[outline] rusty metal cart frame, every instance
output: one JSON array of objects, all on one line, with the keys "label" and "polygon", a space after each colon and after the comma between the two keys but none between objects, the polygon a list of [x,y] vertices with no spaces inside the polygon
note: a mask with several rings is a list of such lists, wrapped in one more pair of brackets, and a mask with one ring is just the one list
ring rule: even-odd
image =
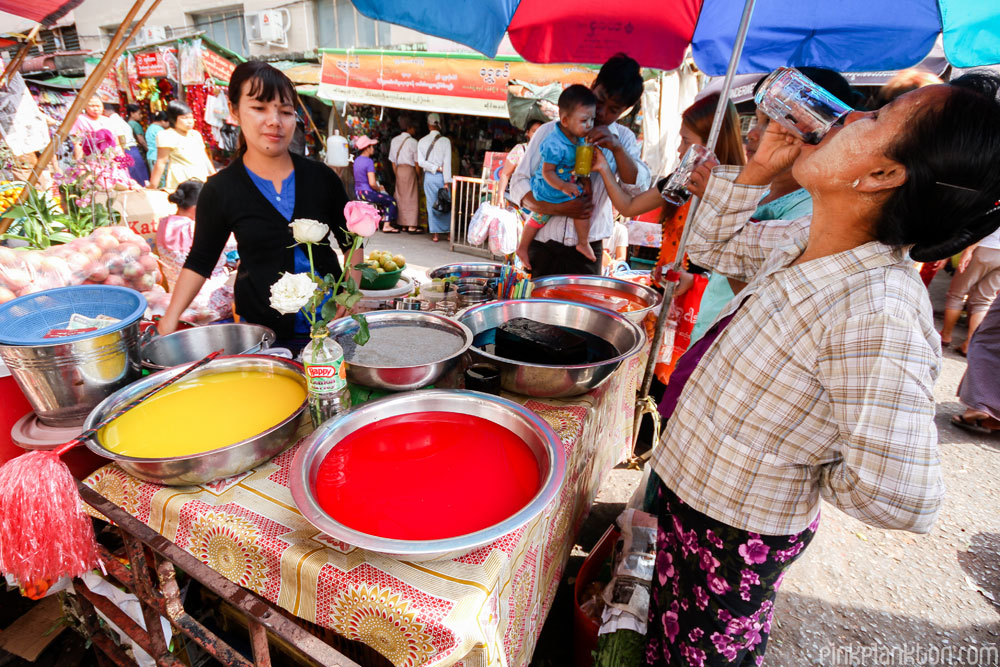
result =
[{"label": "rusty metal cart frame", "polygon": [[[238,667],[271,667],[268,632],[280,639],[307,660],[326,667],[360,667],[364,664],[352,660],[383,662],[375,651],[364,645],[339,647],[352,655],[348,657],[295,623],[265,600],[227,579],[93,490],[79,482],[80,492],[85,502],[113,522],[121,536],[129,565],[125,565],[105,547],[100,546],[100,558],[107,575],[132,592],[140,602],[146,629],[142,627],[107,598],[91,591],[78,579],[75,588],[87,633],[96,648],[100,665],[132,665],[136,664],[101,626],[95,610],[102,613],[163,667],[184,667],[184,663],[169,651],[160,621],[162,616],[178,631],[223,665]],[[175,568],[179,568],[232,607],[247,623],[253,655],[252,662],[189,614],[184,608]]]}]

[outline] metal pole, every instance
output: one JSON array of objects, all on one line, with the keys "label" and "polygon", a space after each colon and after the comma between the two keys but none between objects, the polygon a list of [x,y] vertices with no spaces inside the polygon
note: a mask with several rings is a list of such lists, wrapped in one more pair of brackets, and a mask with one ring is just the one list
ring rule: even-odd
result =
[{"label": "metal pole", "polygon": [[[663,299],[653,338],[649,357],[640,389],[637,405],[639,409],[635,418],[633,438],[633,451],[643,413],[649,410],[650,403],[649,394],[659,350],[664,334],[677,282],[665,281]],[[721,128],[730,94],[730,89],[743,49],[756,0],[746,0],[743,12],[717,106],[708,140],[707,147],[714,151]],[[699,206],[699,198],[693,197],[678,246],[672,271],[678,272],[683,269],[684,255],[693,220]]]}]

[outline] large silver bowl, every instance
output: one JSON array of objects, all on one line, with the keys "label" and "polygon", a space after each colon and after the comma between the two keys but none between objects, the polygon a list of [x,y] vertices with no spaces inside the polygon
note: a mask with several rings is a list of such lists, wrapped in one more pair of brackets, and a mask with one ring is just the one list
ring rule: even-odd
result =
[{"label": "large silver bowl", "polygon": [[599,336],[612,345],[619,354],[609,360],[580,365],[562,366],[532,364],[499,357],[473,345],[469,351],[474,360],[493,364],[501,369],[501,385],[504,390],[528,396],[554,398],[580,395],[599,387],[626,360],[640,352],[647,341],[645,335],[638,325],[621,315],[605,309],[551,298],[498,301],[479,305],[466,310],[458,316],[459,321],[468,326],[474,336],[498,327],[505,322],[514,318],[522,317],[547,324],[572,328]]},{"label": "large silver bowl", "polygon": [[[455,558],[467,553],[523,526],[541,513],[559,493],[565,476],[565,457],[561,441],[548,424],[535,413],[512,401],[482,393],[453,390],[426,390],[397,395],[371,402],[326,422],[303,441],[292,464],[290,487],[295,504],[306,519],[320,531],[351,545],[407,561],[424,561]],[[381,419],[424,411],[458,413],[480,417],[504,426],[522,439],[535,455],[539,468],[540,489],[525,507],[501,522],[476,532],[445,539],[415,541],[387,538],[357,531],[342,524],[325,512],[316,500],[314,485],[319,467],[328,454],[348,435]]]},{"label": "large silver bowl", "polygon": [[[367,387],[392,391],[407,391],[422,388],[434,383],[457,366],[462,356],[472,344],[473,336],[469,328],[452,319],[436,313],[399,310],[384,310],[365,314],[372,337],[368,345],[377,344],[378,329],[398,325],[432,325],[453,334],[461,349],[447,355],[443,354],[433,361],[416,365],[378,366],[355,363],[345,354],[347,378],[349,382]],[[350,317],[337,320],[329,325],[330,335],[344,347],[344,341],[358,332],[359,324]]]},{"label": "large silver bowl", "polygon": [[431,279],[454,279],[458,281],[480,279],[486,282],[499,278],[502,264],[497,262],[466,262],[442,265],[427,271],[427,276]]},{"label": "large silver bowl", "polygon": [[[103,448],[97,434],[86,442],[88,448],[99,455],[112,460],[133,476],[146,481],[171,486],[183,486],[205,483],[235,475],[255,467],[276,455],[292,443],[306,404],[305,400],[294,413],[273,427],[253,437],[219,449],[183,456],[159,458],[144,458],[124,456]],[[266,356],[235,356],[217,359],[192,373],[188,378],[219,373],[251,370],[271,372],[295,379],[305,388],[306,381],[300,365],[285,359]],[[152,374],[114,393],[98,405],[87,418],[83,429],[91,428],[126,403],[144,394],[157,385],[183,371],[185,367],[176,367]]]},{"label": "large silver bowl", "polygon": [[275,341],[275,332],[265,326],[243,323],[229,323],[203,326],[180,330],[163,336],[156,336],[144,342],[140,350],[140,356],[144,366],[152,370],[160,370],[199,360],[215,350],[223,349],[223,356],[256,353],[269,348]]},{"label": "large silver bowl", "polygon": [[641,299],[646,306],[642,309],[621,313],[625,317],[638,324],[642,323],[648,313],[654,308],[660,304],[662,296],[659,292],[648,286],[620,279],[595,275],[551,275],[532,281],[535,288],[575,285],[609,288]]}]

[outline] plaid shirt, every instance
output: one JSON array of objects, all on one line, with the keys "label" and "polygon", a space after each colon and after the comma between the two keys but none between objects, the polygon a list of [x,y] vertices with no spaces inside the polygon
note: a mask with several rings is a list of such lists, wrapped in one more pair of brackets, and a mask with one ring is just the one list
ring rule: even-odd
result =
[{"label": "plaid shirt", "polygon": [[943,500],[944,490],[938,454],[933,386],[940,369],[940,339],[934,327],[929,297],[906,251],[874,241],[840,253],[790,267],[806,246],[811,218],[747,224],[765,188],[733,184],[739,168],[717,167],[695,220],[688,251],[694,261],[750,283],[721,313],[720,319],[743,305],[702,358],[687,383],[652,460],[654,470],[682,500],[704,514],[741,529],[769,535],[797,534],[818,516],[820,496],[856,518],[879,527],[928,532]]}]

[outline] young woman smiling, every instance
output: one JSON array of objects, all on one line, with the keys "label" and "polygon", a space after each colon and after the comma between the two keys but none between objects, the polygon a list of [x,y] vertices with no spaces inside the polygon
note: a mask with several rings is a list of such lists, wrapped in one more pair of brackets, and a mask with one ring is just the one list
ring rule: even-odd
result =
[{"label": "young woman smiling", "polygon": [[[243,320],[275,329],[280,345],[296,350],[308,340],[308,324],[301,315],[281,315],[269,305],[270,286],[285,272],[304,273],[310,267],[302,246],[296,246],[289,223],[298,218],[314,219],[329,226],[338,245],[347,247],[343,209],[348,200],[342,181],[325,165],[291,154],[288,149],[295,131],[297,98],[293,84],[282,72],[263,62],[253,61],[239,65],[233,72],[229,88],[231,109],[241,128],[241,156],[206,181],[198,202],[193,246],[176,285],[169,308],[157,326],[162,335],[176,330],[179,318],[212,271],[231,233],[236,237],[240,259],[235,286],[235,310]],[[312,251],[318,273],[339,276],[342,269],[331,245],[317,245]]]}]

